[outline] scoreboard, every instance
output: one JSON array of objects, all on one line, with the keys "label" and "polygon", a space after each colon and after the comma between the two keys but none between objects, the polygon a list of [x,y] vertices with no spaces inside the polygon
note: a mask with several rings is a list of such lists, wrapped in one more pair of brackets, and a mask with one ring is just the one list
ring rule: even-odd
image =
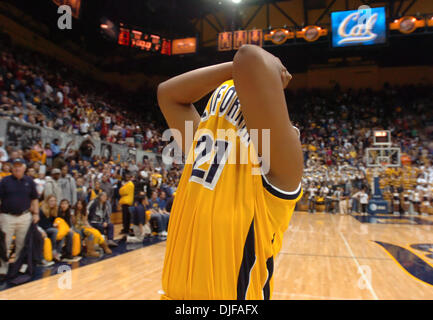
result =
[{"label": "scoreboard", "polygon": [[148,52],[164,55],[178,55],[193,54],[197,52],[198,42],[197,38],[195,37],[176,39],[168,39],[156,34],[143,32],[143,31],[136,28],[127,27],[122,23],[119,24],[119,28],[113,27],[107,23],[103,23],[101,26],[101,30],[104,35],[108,34],[107,29],[114,30],[114,35],[107,37],[113,40],[117,39],[117,45],[134,48]]},{"label": "scoreboard", "polygon": [[153,34],[145,33],[139,30],[132,29],[121,27],[120,26],[118,36],[118,41],[117,41],[119,45],[137,48],[144,51],[158,53],[165,55],[171,55],[171,43],[168,39],[162,38],[158,35]]},{"label": "scoreboard", "polygon": [[388,130],[376,130],[378,131],[374,131],[374,140],[373,144],[376,145],[391,145],[391,132]]}]

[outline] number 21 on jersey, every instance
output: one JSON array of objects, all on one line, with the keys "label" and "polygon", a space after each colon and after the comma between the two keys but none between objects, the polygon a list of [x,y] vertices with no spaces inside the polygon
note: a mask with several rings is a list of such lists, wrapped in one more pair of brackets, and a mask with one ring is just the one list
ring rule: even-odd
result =
[{"label": "number 21 on jersey", "polygon": [[[197,143],[194,149],[194,155],[195,159],[189,181],[193,181],[200,184],[209,189],[213,190],[218,180],[227,161],[232,145],[231,141],[221,140],[214,140],[210,134],[204,134],[198,138]],[[209,165],[207,170],[200,168],[207,162]]]}]

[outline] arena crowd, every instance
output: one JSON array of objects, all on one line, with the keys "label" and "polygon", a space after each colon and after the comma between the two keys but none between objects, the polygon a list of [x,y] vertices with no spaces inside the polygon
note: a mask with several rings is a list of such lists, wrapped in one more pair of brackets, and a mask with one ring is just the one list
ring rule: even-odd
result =
[{"label": "arena crowd", "polygon": [[304,198],[308,203],[309,212],[314,212],[317,206],[323,206],[325,211],[345,213],[353,212],[366,213],[367,204],[372,195],[372,186],[374,170],[367,165],[366,148],[373,147],[373,130],[391,130],[392,146],[401,149],[401,167],[394,168],[385,166],[379,167],[377,173],[380,177],[380,187],[384,197],[389,203],[390,212],[398,214],[425,214],[431,211],[433,196],[433,169],[432,165],[433,147],[432,133],[433,129],[433,91],[431,86],[416,85],[412,86],[396,87],[385,85],[382,91],[376,92],[366,89],[357,91],[351,90],[343,91],[337,86],[332,90],[299,91],[288,95],[291,116],[300,130],[304,153],[305,169],[303,180]]},{"label": "arena crowd", "polygon": [[[124,241],[141,243],[147,237],[167,235],[170,211],[181,174],[181,167],[175,164],[169,169],[146,158],[141,161],[127,161],[92,154],[92,140],[101,140],[160,153],[164,145],[160,137],[165,127],[152,120],[153,114],[147,114],[141,119],[124,104],[91,90],[92,86],[80,87],[65,73],[60,72],[37,54],[2,47],[0,62],[0,117],[86,137],[86,142],[76,150],[70,146],[62,147],[58,138],[45,144],[39,140],[24,148],[8,145],[7,141],[0,141],[0,193],[2,216],[7,218],[0,221],[6,244],[1,257],[0,277],[8,272],[9,253],[14,236],[15,259],[19,259],[32,220],[38,224],[35,233],[44,241],[50,238],[52,259],[47,258],[47,249],[42,248],[37,254],[42,265],[49,266],[55,261],[75,261],[82,255],[93,257],[109,254],[118,243],[115,239],[115,227],[112,220],[113,213],[121,212]],[[394,168],[380,167],[381,189],[390,206],[390,213],[406,215],[431,213],[433,194],[433,145],[431,124],[427,119],[433,119],[433,89],[427,86],[393,87],[386,84],[382,91],[362,90],[342,91],[337,85],[333,90],[286,92],[292,122],[300,129],[304,152],[305,170],[303,180],[304,198],[299,204],[306,203],[311,214],[321,209],[331,213],[365,213],[371,194],[372,170],[367,164],[364,150],[372,145],[372,131],[378,129],[392,130],[393,146],[400,147],[405,160],[402,167]],[[21,190],[36,212],[21,212],[21,191],[12,196],[11,190]],[[84,249],[74,253],[75,238],[80,242]],[[24,175],[26,186],[16,185]]]}]

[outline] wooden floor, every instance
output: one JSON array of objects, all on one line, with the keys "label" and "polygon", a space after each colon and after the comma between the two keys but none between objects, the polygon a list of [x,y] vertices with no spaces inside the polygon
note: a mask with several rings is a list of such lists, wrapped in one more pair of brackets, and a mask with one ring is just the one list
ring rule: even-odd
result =
[{"label": "wooden floor", "polygon": [[[286,300],[295,299],[433,299],[433,286],[410,275],[380,246],[373,241],[387,242],[408,249],[409,245],[418,243],[433,244],[433,225],[362,223],[349,215],[310,214],[297,212],[294,216],[286,233],[282,250],[275,260],[274,287],[273,298]],[[69,283],[65,274],[56,275],[0,292],[0,299],[160,299],[161,275],[166,243],[163,242],[93,264],[72,270]],[[433,259],[426,257],[422,251],[411,250],[432,266]],[[420,217],[426,220],[433,221],[432,217]]]}]

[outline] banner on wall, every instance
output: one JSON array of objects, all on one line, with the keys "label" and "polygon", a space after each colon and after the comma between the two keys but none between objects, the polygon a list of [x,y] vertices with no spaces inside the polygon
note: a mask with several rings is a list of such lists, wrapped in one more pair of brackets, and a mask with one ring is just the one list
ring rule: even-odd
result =
[{"label": "banner on wall", "polygon": [[233,33],[231,32],[223,32],[218,34],[218,50],[221,51],[228,51],[232,50],[233,46]]},{"label": "banner on wall", "polygon": [[[51,129],[25,124],[11,120],[0,118],[0,139],[3,139],[5,146],[11,146],[22,149],[27,148],[32,148],[41,139],[44,146],[47,143],[52,143],[54,139],[59,139],[60,148],[70,148],[78,150],[85,139],[83,136],[70,134]],[[138,150],[134,148],[128,148],[127,146],[110,143],[96,139],[89,138],[94,146],[92,156],[97,155],[109,159],[112,155],[114,160],[127,161],[135,160],[138,163],[142,163],[145,156],[156,165],[161,161],[161,156],[149,151]]]},{"label": "banner on wall", "polygon": [[39,140],[42,140],[42,132],[41,128],[30,126],[16,122],[8,122],[6,126],[6,146],[11,146],[22,149],[32,148]]},{"label": "banner on wall", "polygon": [[257,29],[253,30],[249,30],[248,33],[248,44],[251,44],[256,45],[262,47],[263,45],[263,31],[260,29]]},{"label": "banner on wall", "polygon": [[238,50],[242,45],[247,44],[247,31],[245,30],[239,30],[234,32],[233,49]]}]

